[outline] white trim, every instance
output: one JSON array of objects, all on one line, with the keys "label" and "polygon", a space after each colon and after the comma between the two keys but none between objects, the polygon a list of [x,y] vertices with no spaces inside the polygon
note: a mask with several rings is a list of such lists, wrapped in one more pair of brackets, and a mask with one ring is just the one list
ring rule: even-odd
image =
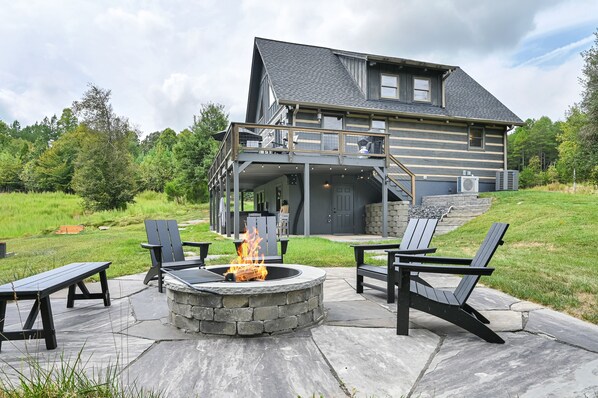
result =
[{"label": "white trim", "polygon": [[448,152],[471,153],[499,154],[502,155],[504,151],[491,151],[479,152],[467,150],[452,149],[436,148],[408,147],[410,146],[400,146],[390,145],[391,150],[392,149],[397,149],[418,150],[431,151]]},{"label": "white trim", "polygon": [[408,158],[417,159],[423,159],[440,160],[457,161],[480,162],[499,163],[503,164],[503,160],[475,159],[467,159],[459,158],[459,159],[443,157],[429,156],[413,156],[399,155],[398,157],[401,159],[410,159]]},{"label": "white trim", "polygon": [[[405,166],[409,168],[422,168],[441,169],[462,170],[463,170],[464,166],[444,166],[424,165],[404,164]],[[472,167],[468,167],[468,169],[473,170],[494,171],[499,171],[504,170],[501,168],[484,168],[478,167],[474,168]]]},{"label": "white trim", "polygon": [[[431,103],[432,101],[432,84],[431,79],[430,77],[418,76],[413,76],[412,80],[413,88],[413,102],[418,102]],[[427,90],[416,89],[415,86],[415,81],[416,79],[421,80],[426,80],[428,83],[428,88],[427,92],[428,94],[427,99],[423,100],[417,99],[415,98],[415,94],[416,90],[419,92],[424,92]]]},{"label": "white trim", "polygon": [[[400,85],[400,79],[399,75],[395,74],[387,73],[382,73],[381,71],[380,76],[380,98],[383,99],[399,99],[400,95],[399,87]],[[382,80],[383,76],[394,77],[396,80],[396,87],[384,85],[382,84]],[[383,96],[382,91],[383,87],[394,88],[396,91],[396,96]]]}]

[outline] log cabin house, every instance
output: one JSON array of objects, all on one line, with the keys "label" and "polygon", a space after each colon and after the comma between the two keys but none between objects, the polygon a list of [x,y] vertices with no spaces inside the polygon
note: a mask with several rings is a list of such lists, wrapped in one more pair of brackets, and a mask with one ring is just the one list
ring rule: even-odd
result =
[{"label": "log cabin house", "polygon": [[[248,213],[275,214],[279,211],[283,200],[289,201],[290,233],[308,236],[316,234],[362,234],[365,230],[365,205],[373,203],[382,203],[382,236],[388,235],[388,205],[390,201],[408,201],[417,205],[423,196],[456,193],[458,177],[474,175],[478,191],[489,191],[495,188],[496,172],[506,169],[507,132],[523,121],[458,66],[448,65],[255,38],[245,123],[232,123],[227,130],[214,135],[220,142],[219,152],[209,172],[210,218],[212,229],[236,238],[244,231],[244,221]],[[243,207],[244,192],[254,192],[254,209],[249,213]]]}]

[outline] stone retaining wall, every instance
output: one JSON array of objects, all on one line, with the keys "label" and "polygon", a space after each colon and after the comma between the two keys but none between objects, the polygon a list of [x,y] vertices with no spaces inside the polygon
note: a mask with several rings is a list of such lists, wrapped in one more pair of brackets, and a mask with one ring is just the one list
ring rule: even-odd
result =
[{"label": "stone retaining wall", "polygon": [[[408,221],[408,217],[409,203],[402,201],[388,202],[388,236],[401,237],[405,231]],[[366,234],[375,235],[382,235],[382,204],[379,203],[366,205]]]},{"label": "stone retaining wall", "polygon": [[323,298],[323,285],[319,284],[308,288],[286,292],[251,295],[219,295],[202,292],[195,292],[191,294],[186,292],[167,289],[167,300],[170,311],[170,322],[177,327],[189,332],[223,335],[235,335],[246,336],[287,332],[316,323],[322,320],[324,315]]}]

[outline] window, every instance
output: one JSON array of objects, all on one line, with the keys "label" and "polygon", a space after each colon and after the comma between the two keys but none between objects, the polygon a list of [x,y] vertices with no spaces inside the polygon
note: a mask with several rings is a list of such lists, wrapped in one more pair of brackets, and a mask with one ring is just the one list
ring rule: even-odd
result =
[{"label": "window", "polygon": [[385,132],[386,130],[386,121],[384,120],[376,119],[372,119],[371,124],[371,129],[373,130],[377,130],[381,132]]},{"label": "window", "polygon": [[385,74],[381,74],[381,95],[380,93],[381,98],[390,98],[399,99],[398,83],[399,84],[398,80],[398,76],[394,75]]},{"label": "window", "polygon": [[470,126],[469,129],[469,149],[484,149],[484,128],[480,127]]},{"label": "window", "polygon": [[414,90],[413,97],[414,101],[431,102],[431,80],[428,78],[418,77],[414,77],[413,82],[414,86]]},{"label": "window", "polygon": [[343,128],[343,118],[342,116],[332,115],[324,115],[322,119],[322,128],[329,129],[338,130],[342,130]]},{"label": "window", "polygon": [[265,207],[265,192],[263,191],[256,193],[256,200],[257,208],[256,210],[261,212],[266,210]]}]

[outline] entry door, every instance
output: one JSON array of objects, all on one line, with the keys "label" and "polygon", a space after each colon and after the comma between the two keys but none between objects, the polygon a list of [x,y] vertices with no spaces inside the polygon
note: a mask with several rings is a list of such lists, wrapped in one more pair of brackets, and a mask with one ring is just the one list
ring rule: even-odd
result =
[{"label": "entry door", "polygon": [[353,187],[349,185],[336,185],[334,188],[332,208],[332,234],[350,234],[354,233],[353,210]]}]

